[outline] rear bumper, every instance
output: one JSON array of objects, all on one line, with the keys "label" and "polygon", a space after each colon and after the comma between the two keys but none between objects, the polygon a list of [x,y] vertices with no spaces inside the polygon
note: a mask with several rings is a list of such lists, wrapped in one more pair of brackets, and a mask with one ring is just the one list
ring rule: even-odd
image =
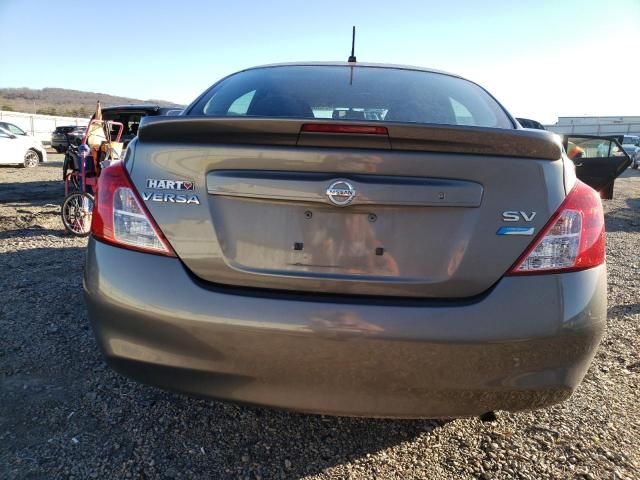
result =
[{"label": "rear bumper", "polygon": [[521,410],[547,406],[566,399],[583,378],[604,330],[606,314],[606,267],[559,275],[503,278],[485,297],[466,303],[446,303],[302,296],[234,291],[201,284],[188,273],[179,260],[123,250],[90,239],[85,276],[85,290],[90,320],[99,344],[109,364],[119,372],[146,383],[193,394],[312,412],[343,415],[397,417],[449,417],[475,415],[491,410]]}]

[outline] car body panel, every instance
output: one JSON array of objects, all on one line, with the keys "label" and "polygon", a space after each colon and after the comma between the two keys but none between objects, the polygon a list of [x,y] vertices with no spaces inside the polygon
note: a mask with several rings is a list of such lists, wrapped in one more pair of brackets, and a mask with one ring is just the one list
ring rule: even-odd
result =
[{"label": "car body panel", "polygon": [[566,399],[584,375],[604,328],[606,315],[605,266],[568,274],[502,278],[487,294],[469,301],[442,302],[425,300],[299,295],[239,288],[218,287],[198,280],[176,259],[123,250],[91,239],[84,285],[93,329],[109,364],[125,375],[169,389],[237,401],[329,414],[392,417],[450,417],[481,414],[493,409],[516,410],[544,407]]},{"label": "car body panel", "polygon": [[631,160],[617,140],[611,137],[588,135],[564,135],[565,149],[569,143],[583,147],[584,153],[578,158],[573,159],[576,166],[576,174],[579,179],[596,190],[601,191],[611,185],[611,193],[613,193],[612,183],[631,164]]},{"label": "car body panel", "polygon": [[47,162],[47,157],[46,150],[40,141],[31,136],[25,135],[15,135],[6,130],[0,128],[0,164],[23,164],[25,155],[29,149],[37,152],[41,162]]},{"label": "car body panel", "polygon": [[[149,178],[192,182],[198,204],[160,202],[148,197],[145,203],[175,251],[193,273],[208,281],[233,285],[341,293],[425,297],[470,297],[489,289],[511,266],[530,242],[532,237],[506,238],[496,237],[505,210],[536,212],[532,221],[510,225],[526,225],[539,231],[564,199],[563,162],[521,158],[423,152],[301,147],[179,144],[144,141],[144,124],[140,140],[136,142],[134,159],[129,166],[131,178],[142,195],[181,193],[146,187]],[[212,179],[227,176],[232,172],[254,177],[254,186],[243,186],[255,190],[256,182],[268,183],[268,178],[281,177],[280,185],[271,184],[271,197],[249,198],[238,194],[239,184],[231,185],[235,193],[213,192]],[[336,179],[347,179],[360,189],[359,197],[345,209],[329,203],[324,191]],[[431,185],[431,203],[412,205],[409,184]],[[475,192],[472,204],[450,203],[457,198],[456,185],[464,185]],[[298,198],[291,198],[291,189],[298,189]],[[303,243],[303,249],[295,250],[295,243]],[[382,256],[375,253],[378,248],[384,249]]]}]

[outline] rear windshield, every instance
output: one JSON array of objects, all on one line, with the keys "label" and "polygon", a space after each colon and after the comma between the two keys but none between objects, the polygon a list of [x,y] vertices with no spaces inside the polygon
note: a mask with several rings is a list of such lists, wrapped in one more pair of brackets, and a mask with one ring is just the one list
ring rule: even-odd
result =
[{"label": "rear windshield", "polygon": [[[103,120],[108,120],[124,124],[123,125],[123,131],[122,136],[126,139],[130,139],[137,135],[140,122],[143,117],[154,114],[154,112],[142,111],[132,111],[128,110],[122,111],[112,110],[114,111],[104,111],[102,116]],[[119,125],[113,125],[111,135],[115,137],[119,129]]]},{"label": "rear windshield", "polygon": [[220,117],[271,117],[313,119],[333,119],[357,121],[379,121],[432,124],[464,125],[503,128],[515,128],[498,103],[480,87],[466,80],[443,74],[411,70],[371,67],[325,66],[280,66],[254,69],[238,73],[225,79],[209,90],[187,114]]}]

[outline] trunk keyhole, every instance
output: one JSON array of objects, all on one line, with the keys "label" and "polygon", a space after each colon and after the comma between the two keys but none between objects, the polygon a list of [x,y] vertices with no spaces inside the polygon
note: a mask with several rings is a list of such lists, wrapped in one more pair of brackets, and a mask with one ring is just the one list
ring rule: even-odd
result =
[{"label": "trunk keyhole", "polygon": [[307,219],[311,219],[313,215],[311,211],[305,211],[304,213],[304,217]]}]

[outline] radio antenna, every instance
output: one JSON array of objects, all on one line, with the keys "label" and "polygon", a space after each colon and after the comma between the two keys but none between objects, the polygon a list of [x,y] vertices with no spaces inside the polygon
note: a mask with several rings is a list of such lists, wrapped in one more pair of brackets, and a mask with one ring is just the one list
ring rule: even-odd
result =
[{"label": "radio antenna", "polygon": [[352,43],[351,54],[348,59],[349,64],[350,63],[355,63],[356,61],[356,57],[354,52],[355,48],[355,42],[356,28],[354,25],[352,28]]}]

